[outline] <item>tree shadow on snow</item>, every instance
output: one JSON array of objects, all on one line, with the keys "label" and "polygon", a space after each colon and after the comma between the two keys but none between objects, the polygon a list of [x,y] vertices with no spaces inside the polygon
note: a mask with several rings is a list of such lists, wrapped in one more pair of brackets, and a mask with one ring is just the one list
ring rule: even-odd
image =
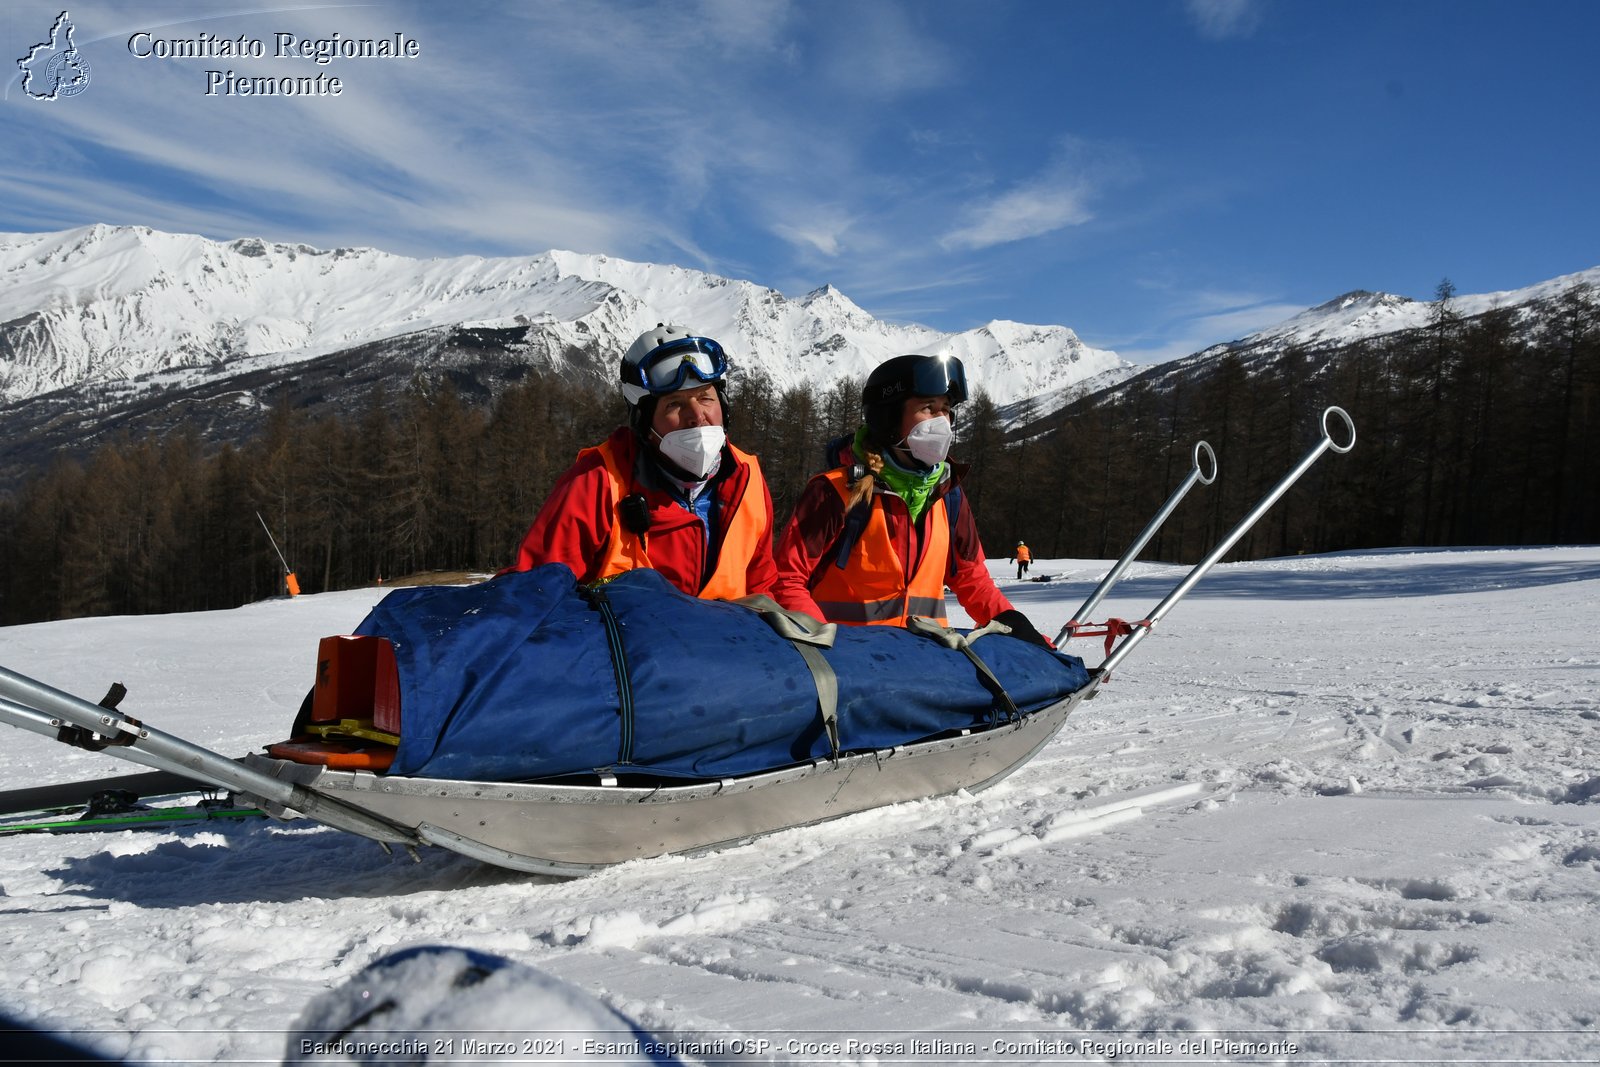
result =
[{"label": "tree shadow on snow", "polygon": [[[1589,559],[1553,559],[1544,553],[1484,550],[1464,557],[1460,550],[1442,549],[1352,553],[1347,559],[1337,555],[1265,560],[1236,568],[1225,563],[1210,571],[1187,596],[1194,599],[1322,600],[1415,597],[1526,589],[1600,579],[1600,561]],[[1085,577],[1041,583],[1006,583],[1005,593],[1016,606],[1064,601],[1080,602],[1097,586],[1100,573]],[[1148,601],[1151,609],[1188,574],[1188,567],[1170,566],[1161,574],[1130,577],[1116,584],[1111,595],[1117,600]]]},{"label": "tree shadow on snow", "polygon": [[401,848],[388,855],[378,843],[354,835],[310,824],[231,824],[223,831],[201,825],[158,833],[160,840],[139,851],[133,851],[150,831],[132,831],[110,836],[105,849],[90,855],[68,858],[62,866],[45,871],[77,895],[129,902],[143,908],[181,908],[208,903],[282,903],[312,898],[338,899],[391,897],[397,894],[504,884],[538,884],[560,880],[496,868],[438,848],[420,849],[416,858]]}]

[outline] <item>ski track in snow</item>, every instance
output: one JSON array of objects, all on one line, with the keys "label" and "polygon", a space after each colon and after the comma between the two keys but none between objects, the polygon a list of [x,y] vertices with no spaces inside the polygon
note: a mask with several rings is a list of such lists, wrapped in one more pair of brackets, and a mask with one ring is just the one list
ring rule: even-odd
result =
[{"label": "ski track in snow", "polygon": [[[1301,1058],[1593,1058],[1600,1053],[1600,738],[1599,548],[1345,554],[1218,567],[1031,763],[994,789],[881,809],[705,855],[630,863],[575,882],[514,874],[431,849],[414,860],[330,829],[277,823],[0,839],[0,1011],[70,1030],[109,1054],[171,1060],[275,1059],[305,1002],[393,949],[432,942],[496,952],[570,982],[666,1038],[912,1034],[979,1040],[997,1035],[1200,1035],[1297,1040]],[[0,629],[0,663],[94,699],[115,676],[131,687],[125,709],[164,729],[231,754],[279,737],[309,682],[317,636],[350,630],[380,593],[357,590],[200,615],[87,620]],[[1016,605],[1053,633],[1106,569],[1105,562],[1039,561],[1050,582],[1014,582],[1002,561],[993,570]],[[14,731],[0,760],[10,787],[133,769]],[[1099,614],[1141,618],[1184,571],[1139,564]],[[867,1062],[865,1057],[779,1051],[777,1062]],[[1098,663],[1100,644],[1082,640],[1071,649]]]}]

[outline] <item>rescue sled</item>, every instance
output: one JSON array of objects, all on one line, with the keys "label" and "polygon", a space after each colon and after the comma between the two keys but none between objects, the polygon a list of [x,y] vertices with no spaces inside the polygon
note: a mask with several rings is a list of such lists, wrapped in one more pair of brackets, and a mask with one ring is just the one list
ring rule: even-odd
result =
[{"label": "rescue sled", "polygon": [[[988,788],[1027,762],[1177,603],[1326,451],[1347,452],[1355,445],[1354,423],[1340,408],[1323,412],[1321,440],[1142,621],[1084,622],[1193,485],[1215,480],[1216,458],[1201,441],[1188,476],[1057,637],[1103,637],[1107,655],[1099,667],[1007,637],[999,624],[964,633],[914,618],[908,628],[820,626],[767,605],[710,604],[677,594],[652,571],[632,572],[597,590],[575,589],[565,567],[546,568],[464,590],[390,594],[344,648],[322,659],[304,730],[283,744],[237,761],[156,729],[117,710],[114,698],[97,704],[0,667],[0,721],[223,789],[282,818],[303,817],[392,846],[437,846],[504,868],[570,878],[633,859],[700,852],[894,803]],[[704,658],[703,682],[732,702],[719,708],[672,691],[668,682],[687,651]],[[534,647],[561,658],[571,671],[518,674]],[[598,624],[609,683],[579,667],[591,658]],[[738,679],[725,667],[754,647],[760,667]],[[662,651],[641,653],[640,633],[668,634]],[[1336,444],[1328,426],[1332,415],[1343,421],[1349,440]],[[585,679],[582,692],[562,690],[566,677]],[[874,676],[871,663],[891,661],[894,671]]]}]

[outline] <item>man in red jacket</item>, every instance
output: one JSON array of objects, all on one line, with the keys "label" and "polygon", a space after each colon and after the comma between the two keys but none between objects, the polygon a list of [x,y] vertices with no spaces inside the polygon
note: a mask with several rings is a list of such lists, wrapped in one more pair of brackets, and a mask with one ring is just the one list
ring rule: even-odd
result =
[{"label": "man in red jacket", "polygon": [[722,600],[770,592],[776,572],[771,546],[773,512],[770,494],[757,459],[725,441],[723,392],[728,361],[719,343],[675,325],[659,324],[635,340],[619,364],[619,379],[629,407],[629,423],[616,429],[601,445],[581,451],[574,465],[559,478],[521,543],[512,571],[524,571],[551,562],[565,563],[583,584],[598,582],[635,568],[650,566],[687,594]]}]

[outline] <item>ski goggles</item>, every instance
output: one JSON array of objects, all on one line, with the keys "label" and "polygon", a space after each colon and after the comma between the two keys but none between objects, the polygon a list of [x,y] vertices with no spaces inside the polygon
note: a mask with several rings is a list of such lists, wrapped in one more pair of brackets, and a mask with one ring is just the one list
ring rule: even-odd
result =
[{"label": "ski goggles", "polygon": [[720,380],[727,371],[727,359],[720,344],[708,338],[690,336],[669,341],[650,352],[636,365],[623,367],[627,379],[654,394],[672,393],[689,386],[691,376],[703,383]]},{"label": "ski goggles", "polygon": [[957,357],[939,356],[917,361],[913,368],[911,378],[911,392],[913,396],[926,397],[946,396],[952,405],[964,402],[968,396],[966,378],[962,362]]}]

